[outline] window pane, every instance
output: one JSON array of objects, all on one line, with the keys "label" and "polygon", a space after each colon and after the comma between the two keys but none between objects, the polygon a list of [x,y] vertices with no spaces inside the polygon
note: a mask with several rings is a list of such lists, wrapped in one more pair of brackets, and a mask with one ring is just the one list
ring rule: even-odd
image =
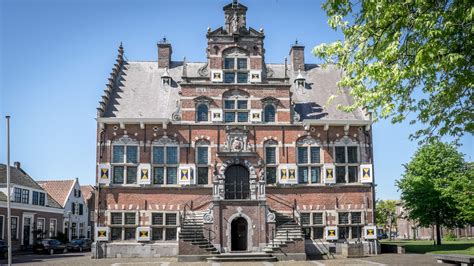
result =
[{"label": "window pane", "polygon": [[112,162],[115,163],[123,163],[124,161],[124,146],[118,145],[114,145],[113,148]]},{"label": "window pane", "polygon": [[164,184],[164,168],[162,167],[154,167],[153,184]]},{"label": "window pane", "polygon": [[166,225],[177,225],[177,214],[175,213],[166,213]]},{"label": "window pane", "polygon": [[298,163],[300,164],[304,164],[308,163],[308,151],[307,147],[298,147]]},{"label": "window pane", "polygon": [[268,184],[272,184],[276,183],[276,168],[274,167],[266,167],[266,183]]},{"label": "window pane", "polygon": [[122,223],[122,213],[111,213],[111,224],[116,225],[121,225]]},{"label": "window pane", "polygon": [[275,122],[275,107],[273,105],[269,104],[265,107],[264,112],[264,122]]},{"label": "window pane", "polygon": [[358,182],[358,167],[356,166],[350,166],[348,167],[349,183],[354,183]]},{"label": "window pane", "polygon": [[38,205],[39,203],[39,192],[35,191],[33,191],[32,200],[32,204],[34,205]]},{"label": "window pane", "polygon": [[352,212],[351,215],[351,224],[360,224],[361,222],[361,212]]},{"label": "window pane", "polygon": [[166,240],[176,240],[177,230],[177,228],[166,228]]},{"label": "window pane", "polygon": [[177,184],[177,168],[175,167],[168,167],[167,170],[167,184]]},{"label": "window pane", "polygon": [[247,102],[248,104],[247,100],[238,100],[237,103],[237,108],[240,109],[247,109]]},{"label": "window pane", "polygon": [[339,239],[347,239],[349,236],[349,227],[338,227],[339,231]]},{"label": "window pane", "polygon": [[235,81],[235,73],[231,72],[225,72],[224,75],[224,83],[234,83]]},{"label": "window pane", "polygon": [[336,155],[336,163],[344,163],[346,162],[345,157],[345,147],[335,147]]},{"label": "window pane", "polygon": [[232,58],[225,58],[224,61],[224,69],[234,69],[234,60],[236,59]]},{"label": "window pane", "polygon": [[245,58],[239,58],[237,59],[238,65],[238,69],[247,69],[247,59]]},{"label": "window pane", "polygon": [[197,164],[206,165],[208,164],[208,147],[206,146],[202,146],[197,148]]},{"label": "window pane", "polygon": [[307,228],[303,228],[303,234],[305,239],[310,239],[311,237],[311,228],[309,227],[305,227]]},{"label": "window pane", "polygon": [[113,227],[112,229],[111,227],[111,240],[121,240],[122,236],[122,228]]},{"label": "window pane", "polygon": [[358,239],[362,237],[362,231],[360,226],[356,226],[351,228],[351,238],[354,239]]},{"label": "window pane", "polygon": [[153,147],[153,164],[164,164],[164,147]]},{"label": "window pane", "polygon": [[299,183],[307,183],[308,181],[308,167],[298,167],[298,177]]},{"label": "window pane", "polygon": [[311,156],[311,163],[320,163],[320,147],[312,147],[310,148]]},{"label": "window pane", "polygon": [[224,103],[224,108],[227,109],[235,109],[235,101],[233,100],[225,100]]},{"label": "window pane", "polygon": [[123,214],[125,215],[125,224],[128,225],[132,225],[136,224],[136,214],[134,213],[127,213]]},{"label": "window pane", "polygon": [[22,192],[21,188],[15,188],[14,191],[14,201],[17,202],[21,202],[21,190]]},{"label": "window pane", "polygon": [[239,112],[238,115],[238,122],[247,122],[248,120],[248,113],[246,112]]},{"label": "window pane", "polygon": [[198,167],[197,171],[198,173],[198,184],[208,184],[208,167]]},{"label": "window pane", "polygon": [[127,146],[127,163],[138,163],[138,146]]},{"label": "window pane", "polygon": [[123,184],[124,180],[124,167],[122,166],[117,166],[113,167],[113,183],[116,184]]},{"label": "window pane", "polygon": [[167,158],[166,163],[169,164],[178,164],[178,147],[166,147]]},{"label": "window pane", "polygon": [[22,196],[22,203],[28,204],[29,202],[29,190],[25,189],[23,189]]},{"label": "window pane", "polygon": [[314,234],[314,239],[323,239],[324,231],[323,227],[315,227],[313,228]]},{"label": "window pane", "polygon": [[163,213],[152,213],[152,225],[163,225]]},{"label": "window pane", "polygon": [[208,109],[207,105],[203,104],[200,104],[197,109],[197,121],[208,121]]},{"label": "window pane", "polygon": [[301,221],[302,225],[309,225],[310,223],[310,213],[301,213]]},{"label": "window pane", "polygon": [[311,167],[311,182],[314,183],[321,183],[321,179],[320,175],[321,171],[320,167]]},{"label": "window pane", "polygon": [[136,229],[134,228],[125,228],[124,233],[124,239],[127,240],[131,240],[135,239]]},{"label": "window pane", "polygon": [[45,193],[40,193],[39,204],[39,205],[44,206],[45,204]]},{"label": "window pane", "polygon": [[131,166],[127,167],[127,184],[136,184],[137,182],[137,167],[129,167]]},{"label": "window pane", "polygon": [[336,183],[346,183],[345,178],[345,166],[336,166]]},{"label": "window pane", "polygon": [[313,213],[313,224],[315,224],[322,225],[323,223],[323,213]]},{"label": "window pane", "polygon": [[265,163],[268,164],[276,164],[276,147],[266,147],[265,152]]},{"label": "window pane", "polygon": [[347,147],[348,157],[348,163],[356,163],[358,162],[357,158],[358,156],[357,151],[357,147]]},{"label": "window pane", "polygon": [[225,112],[225,122],[235,122],[235,112]]},{"label": "window pane", "polygon": [[349,222],[349,213],[347,212],[342,212],[338,213],[339,220],[339,224],[348,224]]},{"label": "window pane", "polygon": [[152,240],[163,240],[163,228],[153,228],[152,231]]},{"label": "window pane", "polygon": [[247,83],[248,79],[248,74],[246,73],[237,73],[237,83]]}]

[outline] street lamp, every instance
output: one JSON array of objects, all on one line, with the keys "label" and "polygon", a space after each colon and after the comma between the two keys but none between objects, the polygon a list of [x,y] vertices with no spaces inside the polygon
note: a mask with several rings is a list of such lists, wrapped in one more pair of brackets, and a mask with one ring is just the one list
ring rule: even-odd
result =
[{"label": "street lamp", "polygon": [[70,211],[67,212],[68,218],[68,240],[70,243],[71,239],[71,231],[70,233],[71,225],[71,216],[72,212]]}]

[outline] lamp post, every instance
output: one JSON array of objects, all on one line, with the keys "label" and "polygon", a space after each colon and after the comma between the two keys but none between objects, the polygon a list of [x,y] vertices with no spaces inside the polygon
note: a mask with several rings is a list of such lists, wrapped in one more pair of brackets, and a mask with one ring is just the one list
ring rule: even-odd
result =
[{"label": "lamp post", "polygon": [[67,212],[68,218],[68,240],[70,243],[71,239],[71,216],[72,212],[70,211]]},{"label": "lamp post", "polygon": [[7,141],[7,164],[6,168],[7,180],[7,230],[7,244],[8,251],[7,249],[8,256],[8,265],[10,266],[12,263],[12,253],[11,232],[11,206],[10,197],[11,193],[10,182],[10,174],[11,176],[10,169],[10,116],[6,116]]}]

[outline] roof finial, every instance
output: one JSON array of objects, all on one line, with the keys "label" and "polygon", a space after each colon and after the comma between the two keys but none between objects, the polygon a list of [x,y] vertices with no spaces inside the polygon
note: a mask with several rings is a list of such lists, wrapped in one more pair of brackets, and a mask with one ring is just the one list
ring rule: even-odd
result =
[{"label": "roof finial", "polygon": [[238,6],[238,0],[233,0],[232,6],[233,5],[234,6]]},{"label": "roof finial", "polygon": [[186,57],[184,57],[183,60],[182,76],[183,77],[187,77],[187,64]]},{"label": "roof finial", "polygon": [[296,37],[295,41],[295,45],[298,45],[298,41]]},{"label": "roof finial", "polygon": [[124,52],[124,50],[122,42],[120,42],[119,49],[118,48],[119,56],[123,56]]}]

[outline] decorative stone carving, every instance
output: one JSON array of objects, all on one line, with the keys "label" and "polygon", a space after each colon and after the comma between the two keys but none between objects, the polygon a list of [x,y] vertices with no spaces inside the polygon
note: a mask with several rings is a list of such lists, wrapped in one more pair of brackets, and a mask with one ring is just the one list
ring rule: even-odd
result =
[{"label": "decorative stone carving", "polygon": [[211,212],[209,213],[207,213],[203,215],[203,219],[204,223],[213,223],[214,221],[213,213]]},{"label": "decorative stone carving", "polygon": [[177,145],[179,144],[177,140],[168,137],[168,136],[164,136],[159,139],[152,142],[153,145]]},{"label": "decorative stone carving", "polygon": [[267,212],[267,222],[274,223],[272,222],[276,222],[276,216],[274,212],[268,211]]},{"label": "decorative stone carving", "polygon": [[249,143],[248,138],[248,134],[247,130],[243,130],[238,128],[233,128],[235,129],[228,129],[227,132],[226,141],[224,145],[223,150],[225,152],[251,152],[253,149],[253,145]]},{"label": "decorative stone carving", "polygon": [[138,141],[135,140],[131,138],[127,135],[124,135],[118,139],[112,142],[115,144],[123,144],[127,145],[134,144],[138,144]]},{"label": "decorative stone carving", "polygon": [[200,68],[198,70],[198,74],[202,77],[208,76],[209,72],[208,67],[208,62],[206,62],[206,64]]},{"label": "decorative stone carving", "polygon": [[317,140],[310,136],[304,136],[306,137],[302,137],[298,139],[297,144],[298,145],[315,145],[319,144]]},{"label": "decorative stone carving", "polygon": [[[219,194],[214,194],[213,197],[215,199],[225,199],[225,173],[227,168],[232,165],[241,165],[247,168],[249,172],[250,194],[250,200],[257,200],[257,193],[258,189],[257,182],[257,177],[256,172],[254,166],[250,162],[246,160],[242,160],[238,158],[234,158],[226,161],[223,163],[215,176],[217,180],[213,182],[215,187],[214,192]],[[215,165],[216,169],[217,167],[216,163]]]}]

